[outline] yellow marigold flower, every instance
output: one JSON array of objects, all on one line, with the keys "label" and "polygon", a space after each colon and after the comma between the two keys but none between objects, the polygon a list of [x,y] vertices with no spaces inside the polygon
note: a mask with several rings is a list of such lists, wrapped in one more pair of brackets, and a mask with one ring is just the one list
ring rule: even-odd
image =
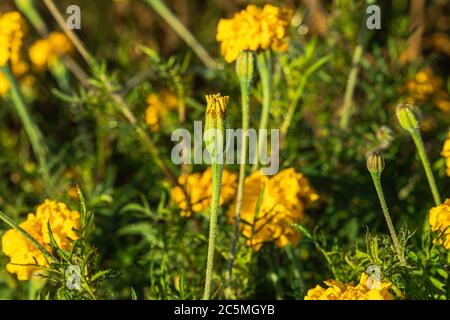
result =
[{"label": "yellow marigold flower", "polygon": [[29,50],[29,56],[31,61],[37,68],[42,69],[53,63],[60,55],[65,54],[70,54],[73,52],[73,48],[72,44],[65,34],[58,32],[53,32],[45,39],[39,39],[33,43]]},{"label": "yellow marigold flower", "polygon": [[447,139],[444,144],[443,149],[441,153],[442,156],[446,158],[447,175],[450,176],[450,131],[447,138]]},{"label": "yellow marigold flower", "polygon": [[[302,174],[296,172],[292,167],[281,171],[272,178],[263,175],[258,171],[246,178],[244,185],[244,193],[241,214],[241,219],[246,223],[241,223],[240,227],[243,234],[247,239],[247,243],[252,246],[255,250],[259,250],[264,242],[274,241],[280,248],[289,243],[295,244],[298,240],[300,235],[296,230],[292,228],[292,224],[299,222],[303,217],[305,208],[309,207],[312,202],[316,201],[319,197],[315,190],[311,187],[307,178]],[[233,203],[227,213],[229,223],[234,223],[236,203]],[[257,213],[257,207],[260,196],[262,199]]]},{"label": "yellow marigold flower", "polygon": [[[80,229],[80,216],[79,212],[70,210],[64,203],[49,200],[45,200],[37,209],[35,214],[29,213],[26,220],[19,225],[44,247],[51,252],[50,237],[48,229],[49,224],[56,243],[62,249],[66,250],[70,248],[71,244],[70,239],[75,240],[79,237],[72,229]],[[39,270],[39,267],[47,267],[49,264],[42,252],[38,249],[27,239],[15,229],[11,229],[6,231],[2,238],[2,250],[4,254],[10,257],[10,261],[6,267],[8,272],[17,274],[18,280],[28,280],[34,272]]]},{"label": "yellow marigold flower", "polygon": [[221,44],[221,52],[227,62],[233,62],[237,57],[241,50],[265,50],[269,48],[274,50],[283,52],[287,50],[288,44],[287,40],[290,22],[292,17],[292,10],[274,6],[270,4],[266,4],[262,9],[253,5],[248,5],[246,9],[237,13],[230,19],[221,19],[218,24],[216,38]]},{"label": "yellow marigold flower", "polygon": [[10,61],[12,65],[20,61],[20,50],[22,46],[22,41],[24,34],[24,27],[23,20],[19,12],[16,11],[6,12],[7,13],[0,14],[0,67],[6,65]]},{"label": "yellow marigold flower", "polygon": [[388,289],[393,285],[390,282],[379,280],[369,277],[366,273],[362,273],[359,284],[354,287],[353,283],[345,284],[335,280],[323,281],[329,287],[324,288],[319,285],[309,290],[304,298],[306,300],[392,300],[393,298]]},{"label": "yellow marigold flower", "polygon": [[450,249],[450,199],[446,199],[446,201],[441,205],[432,208],[429,213],[429,222],[431,226],[432,230],[438,233],[440,237],[437,241],[438,244],[442,244],[446,249]]},{"label": "yellow marigold flower", "polygon": [[[193,173],[186,177],[182,175],[179,179],[179,184],[185,186],[189,195],[189,198],[192,211],[196,213],[204,211],[211,206],[212,188],[212,170],[210,166],[204,173]],[[225,204],[232,200],[236,193],[237,181],[237,175],[234,173],[223,169],[222,180],[222,187],[220,197],[220,205]],[[188,204],[185,196],[180,187],[174,187],[172,190],[172,197],[182,211],[182,216],[190,217],[191,213],[188,209]]]},{"label": "yellow marigold flower", "polygon": [[152,132],[158,131],[163,118],[167,115],[169,111],[177,109],[178,105],[178,100],[176,96],[167,90],[163,90],[160,94],[152,93],[147,96],[147,107],[145,117],[145,121],[148,126]]},{"label": "yellow marigold flower", "polygon": [[7,78],[6,78],[5,74],[0,71],[0,96],[3,96],[9,91],[10,87],[10,83],[9,83]]}]

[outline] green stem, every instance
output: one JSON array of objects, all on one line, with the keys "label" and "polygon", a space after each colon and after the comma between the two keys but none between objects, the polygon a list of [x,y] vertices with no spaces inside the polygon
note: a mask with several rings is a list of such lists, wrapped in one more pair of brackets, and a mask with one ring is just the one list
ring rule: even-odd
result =
[{"label": "green stem", "polygon": [[272,84],[272,59],[270,50],[265,50],[257,55],[257,63],[258,71],[260,76],[262,88],[262,110],[260,120],[258,136],[258,143],[253,165],[252,167],[252,171],[258,170],[259,165],[259,159],[264,137],[265,136],[261,130],[262,129],[267,129],[272,96],[271,94]]},{"label": "green stem", "polygon": [[381,206],[393,243],[395,249],[399,260],[402,266],[406,266],[406,262],[401,251],[401,249],[395,229],[391,219],[390,215],[385,199],[382,188],[381,183],[380,177],[375,174],[376,173],[371,173],[371,174],[375,187]]},{"label": "green stem", "polygon": [[[368,32],[369,30],[366,25],[366,18],[364,17],[361,22],[361,24],[358,37],[357,44],[353,52],[352,61],[352,66],[349,73],[346,85],[346,87],[343,106],[342,105],[341,116],[339,125],[342,130],[347,129],[351,116],[353,112],[353,99],[357,78],[359,67],[360,62],[363,55],[364,49],[371,33]],[[368,0],[365,3],[369,4]]]},{"label": "green stem", "polygon": [[10,95],[14,106],[24,126],[26,132],[30,141],[31,146],[40,166],[41,170],[43,171],[47,179],[46,158],[46,149],[43,137],[41,132],[36,124],[33,119],[28,109],[20,92],[17,82],[12,74],[10,69],[8,65],[4,65],[0,70],[6,75],[7,79],[10,84]]},{"label": "green stem", "polygon": [[286,116],[280,128],[280,140],[283,145],[284,141],[288,130],[292,120],[303,90],[300,91],[300,92],[295,95],[290,103]]},{"label": "green stem", "polygon": [[358,71],[359,63],[363,52],[363,48],[361,44],[358,44],[355,49],[353,54],[352,65],[347,81],[343,105],[342,110],[342,115],[340,121],[340,129],[347,129],[349,121],[353,110],[352,109],[354,91],[356,83]]},{"label": "green stem", "polygon": [[41,34],[46,35],[48,34],[48,30],[45,23],[42,18],[36,10],[34,4],[34,0],[15,0],[16,5],[19,10],[24,14],[31,23],[36,30]]},{"label": "green stem", "polygon": [[248,141],[247,132],[249,128],[249,110],[250,90],[251,84],[247,81],[241,81],[240,85],[241,91],[242,117],[242,134],[240,156],[239,176],[236,202],[235,219],[230,259],[228,266],[228,280],[227,278],[228,286],[228,294],[231,294],[231,286],[233,265],[236,257],[238,237],[239,233],[240,218],[242,207],[245,176],[246,157]]},{"label": "green stem", "polygon": [[3,213],[1,211],[0,214],[0,220],[4,221],[7,224],[19,232],[26,238],[38,249],[48,258],[53,262],[57,262],[56,258],[26,231],[22,228],[14,221],[9,217]]},{"label": "green stem", "polygon": [[158,0],[144,0],[144,2],[148,3],[175,31],[192,49],[206,66],[211,69],[217,69],[217,63],[213,59],[198,41],[170,10],[165,4],[164,1]]},{"label": "green stem", "polygon": [[211,288],[214,260],[215,243],[217,230],[217,218],[219,209],[220,201],[221,182],[222,172],[222,164],[214,163],[212,165],[212,195],[211,212],[210,219],[209,240],[208,245],[207,264],[205,281],[204,296],[203,300],[209,300],[211,296]]},{"label": "green stem", "polygon": [[419,129],[410,131],[412,137],[417,149],[420,158],[425,171],[430,188],[433,195],[434,201],[437,206],[441,204],[441,198],[437,186],[430,164],[429,160],[425,151],[422,137]]}]

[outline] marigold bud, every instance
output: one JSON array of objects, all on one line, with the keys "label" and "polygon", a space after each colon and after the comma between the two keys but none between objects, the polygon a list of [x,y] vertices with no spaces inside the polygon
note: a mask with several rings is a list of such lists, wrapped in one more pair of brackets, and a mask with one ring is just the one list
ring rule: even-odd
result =
[{"label": "marigold bud", "polygon": [[207,149],[213,158],[216,163],[218,163],[222,160],[217,157],[222,156],[223,152],[224,129],[224,125],[226,110],[228,104],[229,98],[228,96],[222,96],[219,94],[212,95],[207,95],[206,97],[207,103],[205,125],[204,140]]},{"label": "marigold bud", "polygon": [[382,154],[378,152],[370,152],[367,157],[367,167],[370,173],[375,175],[380,176],[385,167],[385,163],[384,158]]},{"label": "marigold bud", "polygon": [[236,61],[235,70],[238,77],[241,82],[245,81],[249,86],[251,82],[254,74],[255,57],[253,51],[243,50],[242,52],[241,50]]},{"label": "marigold bud", "polygon": [[410,132],[419,129],[419,122],[417,114],[418,114],[417,109],[416,107],[410,104],[401,104],[397,106],[396,113],[399,122],[402,127],[406,130]]}]

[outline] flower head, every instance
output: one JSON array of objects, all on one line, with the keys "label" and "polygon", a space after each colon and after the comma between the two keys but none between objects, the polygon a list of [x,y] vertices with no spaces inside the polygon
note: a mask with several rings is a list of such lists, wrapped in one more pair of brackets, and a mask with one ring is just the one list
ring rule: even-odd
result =
[{"label": "flower head", "polygon": [[384,158],[382,154],[377,152],[372,152],[368,154],[367,159],[367,167],[370,173],[375,175],[379,177],[381,176],[381,174],[385,167],[385,163]]},{"label": "flower head", "polygon": [[22,17],[19,12],[16,11],[6,12],[7,13],[0,14],[0,67],[6,65],[9,61],[13,65],[20,62],[20,50],[22,46],[23,39],[24,33],[24,25]]},{"label": "flower head", "polygon": [[221,117],[225,114],[227,106],[229,101],[229,97],[227,96],[221,96],[221,94],[214,94],[210,95],[206,96],[207,105],[206,112],[206,116],[214,119],[220,117]]},{"label": "flower head", "polygon": [[[47,250],[52,253],[50,235],[48,227],[49,224],[54,239],[59,248],[66,250],[70,248],[72,242],[68,239],[74,240],[78,239],[79,235],[73,231],[80,228],[80,216],[79,212],[70,210],[66,204],[50,200],[45,200],[37,209],[36,213],[29,213],[26,220],[19,225]],[[49,265],[43,253],[38,249],[18,231],[14,229],[7,230],[2,238],[2,250],[4,254],[10,257],[10,261],[6,267],[8,272],[12,273],[16,273],[19,280],[28,280],[34,272],[39,270],[39,267],[45,267]]]},{"label": "flower head", "polygon": [[431,209],[429,213],[429,223],[433,231],[438,233],[439,237],[436,241],[436,243],[441,244],[447,249],[450,249],[450,199],[447,199],[444,203],[438,206]]},{"label": "flower head", "polygon": [[380,280],[378,281],[373,281],[366,273],[362,273],[359,284],[355,286],[353,283],[347,284],[334,280],[324,281],[328,288],[324,288],[318,284],[315,288],[309,289],[304,299],[307,300],[392,300],[393,298],[389,291],[392,284],[389,282]]},{"label": "flower head", "polygon": [[227,62],[233,62],[238,56],[240,50],[250,50],[254,51],[261,50],[265,50],[271,48],[276,51],[286,51],[288,46],[287,40],[289,27],[292,14],[291,10],[274,6],[270,4],[267,4],[262,8],[252,5],[248,5],[246,9],[237,13],[230,19],[221,19],[218,25],[216,38],[221,44],[221,52]]},{"label": "flower head", "polygon": [[[194,173],[187,176],[180,176],[179,181],[180,185],[185,186],[186,190],[189,195],[189,201],[191,206],[191,210],[196,213],[204,211],[211,206],[212,188],[212,170],[210,166],[204,173]],[[220,205],[228,203],[234,196],[236,192],[237,180],[237,175],[224,169],[223,168],[222,179],[222,186],[220,196]],[[177,204],[182,211],[181,212],[182,216],[188,217],[192,214],[189,210],[185,195],[179,186],[172,189],[172,198]]]},{"label": "flower head", "polygon": [[73,48],[72,44],[65,34],[58,32],[52,32],[47,39],[40,39],[33,43],[29,50],[29,54],[31,62],[38,68],[42,69],[50,65],[55,62],[58,57],[63,54],[69,54],[73,52]]},{"label": "flower head", "polygon": [[[271,178],[263,175],[258,171],[246,178],[244,185],[244,193],[241,214],[241,220],[245,222],[240,224],[241,231],[247,239],[247,243],[252,246],[254,250],[259,250],[264,242],[275,242],[280,248],[289,243],[295,244],[301,236],[291,225],[300,221],[304,214],[304,210],[320,197],[310,185],[308,180],[303,174],[296,172],[292,167],[281,171],[276,175]],[[229,222],[233,224],[235,217],[235,209],[236,203],[233,203],[227,213]]]},{"label": "flower head", "polygon": [[409,132],[419,129],[419,122],[417,114],[418,112],[417,107],[413,105],[409,104],[401,104],[397,106],[396,111],[397,118],[402,128],[408,131]]}]

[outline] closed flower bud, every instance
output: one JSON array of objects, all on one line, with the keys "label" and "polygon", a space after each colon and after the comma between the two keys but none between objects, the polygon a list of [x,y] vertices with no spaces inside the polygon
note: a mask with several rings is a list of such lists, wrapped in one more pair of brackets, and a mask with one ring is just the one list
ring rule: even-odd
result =
[{"label": "closed flower bud", "polygon": [[236,61],[235,70],[238,77],[240,81],[245,81],[249,86],[251,82],[254,74],[255,55],[254,57],[254,51],[243,50],[242,52],[241,50]]},{"label": "closed flower bud", "polygon": [[205,125],[204,139],[206,147],[209,152],[214,159],[217,164],[222,160],[217,157],[222,156],[223,152],[224,129],[224,125],[226,110],[228,104],[229,98],[228,96],[222,96],[219,94],[215,94],[213,95],[207,95],[206,97],[207,103]]},{"label": "closed flower bud", "polygon": [[399,122],[402,127],[406,130],[410,132],[419,129],[419,122],[417,114],[419,114],[418,113],[415,106],[408,104],[401,104],[397,106],[396,113]]},{"label": "closed flower bud", "polygon": [[368,154],[367,159],[367,167],[370,173],[373,174],[377,175],[378,177],[381,176],[382,171],[384,170],[385,164],[384,158],[382,154],[377,152],[372,152]]}]

